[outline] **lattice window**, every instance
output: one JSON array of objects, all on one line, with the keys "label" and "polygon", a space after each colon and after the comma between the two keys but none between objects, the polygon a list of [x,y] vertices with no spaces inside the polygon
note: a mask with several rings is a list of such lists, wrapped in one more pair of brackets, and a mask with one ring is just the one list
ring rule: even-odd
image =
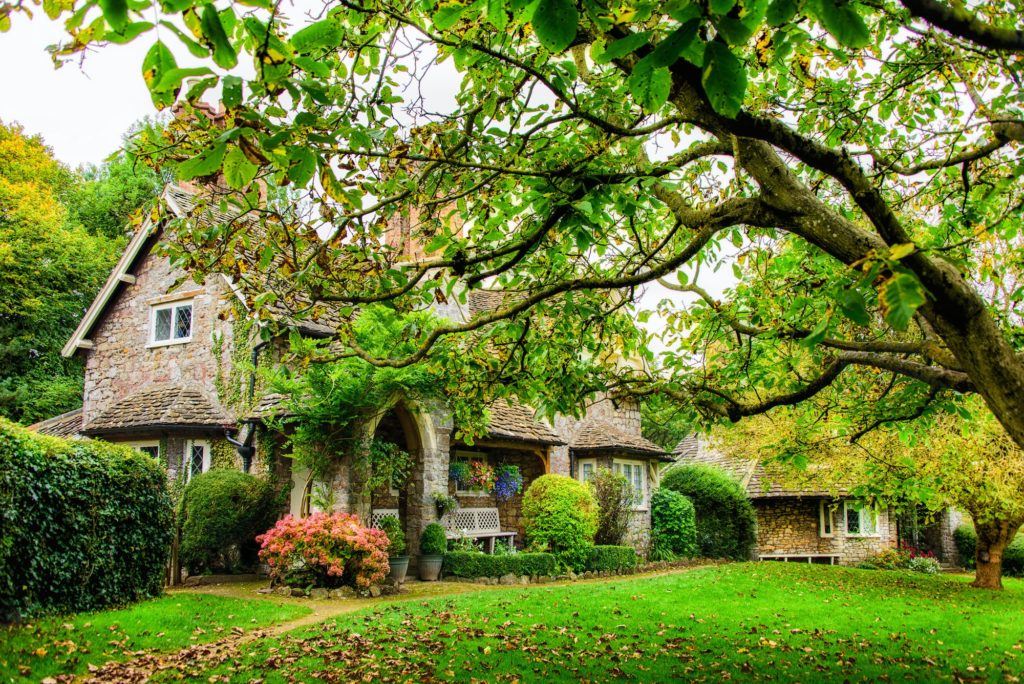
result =
[{"label": "lattice window", "polygon": [[152,311],[152,318],[150,344],[161,345],[187,342],[191,339],[192,333],[193,305],[191,300],[154,307]]}]

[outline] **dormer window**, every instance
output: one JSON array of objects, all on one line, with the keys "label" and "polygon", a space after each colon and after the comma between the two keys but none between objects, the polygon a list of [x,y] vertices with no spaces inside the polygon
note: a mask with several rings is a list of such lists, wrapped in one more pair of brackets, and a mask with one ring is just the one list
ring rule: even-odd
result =
[{"label": "dormer window", "polygon": [[151,312],[151,323],[150,346],[177,344],[190,342],[192,334],[192,300],[188,300],[152,307]]}]

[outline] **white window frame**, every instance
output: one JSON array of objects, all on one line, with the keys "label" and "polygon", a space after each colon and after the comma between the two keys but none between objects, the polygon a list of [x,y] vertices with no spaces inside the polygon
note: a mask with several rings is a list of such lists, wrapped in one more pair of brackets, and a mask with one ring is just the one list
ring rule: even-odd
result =
[{"label": "white window frame", "polygon": [[[633,509],[638,511],[647,510],[648,504],[648,490],[649,488],[647,463],[643,461],[626,459],[613,458],[612,465],[612,471],[618,474],[623,474],[623,466],[639,469],[641,476],[641,488]],[[631,477],[626,478],[636,494],[635,482]]]},{"label": "white window frame", "polygon": [[[843,522],[844,528],[848,537],[861,537],[865,538],[880,537],[881,535],[879,528],[879,512],[877,507],[868,505],[866,502],[854,499],[846,499],[843,503]],[[869,514],[872,520],[872,531],[867,533],[862,531],[852,532],[848,531],[849,510],[855,505],[858,510],[858,517],[861,531],[865,526],[865,511]]]},{"label": "white window frame", "polygon": [[596,459],[592,458],[580,459],[576,461],[577,467],[577,479],[584,484],[589,481],[585,476],[585,466],[591,466],[591,478],[595,474],[598,468]]},{"label": "white window frame", "polygon": [[825,538],[831,538],[835,536],[835,519],[834,512],[837,507],[829,502],[823,500],[819,502],[819,515],[818,528],[819,536]]},{"label": "white window frame", "polygon": [[205,473],[209,471],[211,466],[211,445],[209,440],[188,440],[185,444],[185,452],[183,456],[183,465],[186,481],[190,481],[192,477],[192,450],[194,446],[202,446],[204,450],[203,460],[201,468],[201,473]]},{"label": "white window frame", "polygon": [[[144,448],[156,448],[157,450],[156,458],[159,459],[161,455],[160,450],[160,445],[158,440],[140,440],[136,441],[123,442],[122,444],[136,450],[140,451]],[[141,453],[147,453],[146,451]]]},{"label": "white window frame", "polygon": [[[195,322],[194,313],[195,315],[194,299],[191,298],[152,306],[150,308],[148,341],[147,348],[167,346],[187,343],[192,341]],[[170,338],[163,340],[156,340],[156,327],[157,311],[171,310],[171,317]],[[188,337],[175,338],[174,333],[176,328],[177,310],[187,307],[190,309],[190,325]]]},{"label": "white window frame", "polygon": [[[489,459],[487,453],[464,450],[457,450],[454,455],[456,461],[481,461],[489,465]],[[491,496],[491,492],[477,489],[461,489],[461,484],[456,481],[456,493],[458,496],[473,497],[486,497]]]}]

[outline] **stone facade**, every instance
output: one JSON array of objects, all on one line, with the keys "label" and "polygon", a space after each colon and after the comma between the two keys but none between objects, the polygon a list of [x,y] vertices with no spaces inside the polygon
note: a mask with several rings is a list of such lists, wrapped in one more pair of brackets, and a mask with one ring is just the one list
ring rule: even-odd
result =
[{"label": "stone facade", "polygon": [[847,534],[841,501],[832,514],[833,524],[832,536],[823,536],[820,532],[820,506],[823,501],[827,511],[837,502],[813,497],[801,498],[761,498],[753,501],[757,517],[757,543],[756,556],[834,556],[841,564],[855,564],[883,550],[897,546],[897,532],[893,512],[888,509],[879,510],[877,517],[877,534],[870,536],[856,536]]}]

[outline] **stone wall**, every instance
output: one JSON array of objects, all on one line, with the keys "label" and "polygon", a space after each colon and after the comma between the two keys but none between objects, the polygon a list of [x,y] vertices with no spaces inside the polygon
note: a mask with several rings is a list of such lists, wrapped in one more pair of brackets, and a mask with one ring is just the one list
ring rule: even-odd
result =
[{"label": "stone wall", "polygon": [[841,506],[833,514],[833,537],[822,537],[819,533],[819,504],[820,498],[764,498],[754,500],[758,526],[756,555],[837,555],[843,564],[854,564],[886,548],[896,547],[897,537],[892,510],[880,509],[878,516],[878,535],[868,537],[846,536],[846,525]]},{"label": "stone wall", "polygon": [[[122,285],[119,294],[113,298],[89,337],[95,348],[82,351],[85,355],[83,418],[85,426],[111,404],[153,384],[164,383],[203,390],[212,401],[216,401],[217,369],[213,337],[215,332],[222,337],[223,363],[229,363],[233,340],[232,320],[234,315],[230,291],[221,275],[212,276],[200,287],[180,269],[172,268],[168,259],[150,254],[141,260],[134,273],[136,283]],[[190,342],[149,348],[151,305],[175,300],[193,298],[192,338]],[[180,285],[172,290],[178,280]]]}]

